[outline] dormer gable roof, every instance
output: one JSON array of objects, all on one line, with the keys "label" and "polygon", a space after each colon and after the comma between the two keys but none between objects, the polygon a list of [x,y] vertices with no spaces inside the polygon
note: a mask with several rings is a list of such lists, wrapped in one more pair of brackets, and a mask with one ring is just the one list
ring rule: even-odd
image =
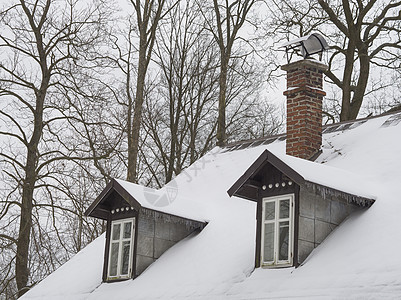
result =
[{"label": "dormer gable roof", "polygon": [[106,186],[93,203],[88,208],[85,212],[85,216],[89,216],[105,220],[107,220],[109,212],[116,208],[125,207],[123,208],[129,207],[132,209],[139,210],[143,208],[187,220],[200,222],[206,224],[206,221],[188,212],[187,214],[184,209],[180,209],[173,205],[161,206],[154,206],[156,200],[162,198],[166,193],[166,186],[162,189],[157,190],[152,188],[146,187],[119,179],[112,179]]},{"label": "dormer gable roof", "polygon": [[[272,166],[277,169],[292,181],[299,185],[304,185],[311,186],[319,190],[324,194],[329,193],[345,198],[348,202],[352,202],[361,206],[370,206],[375,202],[376,196],[370,192],[367,184],[357,175],[348,171],[318,163],[283,154],[279,156],[266,149],[245,172],[231,187],[227,192],[231,196],[236,196],[250,200],[256,200],[249,192],[249,188],[253,188],[256,192],[257,189],[262,188],[262,184],[258,179],[258,175],[264,167]],[[247,187],[248,191],[243,191]]]}]

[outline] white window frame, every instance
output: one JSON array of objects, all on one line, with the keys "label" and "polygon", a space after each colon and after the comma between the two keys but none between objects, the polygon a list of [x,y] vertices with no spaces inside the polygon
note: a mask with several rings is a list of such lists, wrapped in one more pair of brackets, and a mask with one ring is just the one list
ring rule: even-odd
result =
[{"label": "white window frame", "polygon": [[[263,198],[262,201],[261,241],[261,255],[260,253],[262,267],[285,267],[293,265],[294,239],[294,216],[295,198],[294,194],[287,194],[276,196]],[[289,241],[288,250],[289,256],[288,260],[278,260],[278,249],[279,225],[278,227],[280,221],[289,221]],[[274,250],[273,261],[265,261],[264,256],[264,248],[265,224],[274,222]],[[279,204],[281,200],[290,200],[289,214],[289,218],[279,218]],[[274,220],[265,221],[265,205],[270,202],[275,202],[275,216]]]},{"label": "white window frame", "polygon": [[[131,278],[132,274],[133,253],[134,247],[135,227],[136,229],[135,217],[130,218],[122,219],[112,221],[110,229],[109,250],[107,271],[108,277],[107,275],[108,280],[122,279],[126,279]],[[110,275],[111,263],[112,248],[113,242],[113,226],[120,224],[120,237],[118,241],[119,245],[118,255],[117,262],[117,273],[114,277]],[[129,259],[128,266],[128,274],[121,274],[121,270],[123,247],[123,242],[130,241]],[[132,222],[131,234],[131,238],[123,238],[123,225],[128,222]]]}]

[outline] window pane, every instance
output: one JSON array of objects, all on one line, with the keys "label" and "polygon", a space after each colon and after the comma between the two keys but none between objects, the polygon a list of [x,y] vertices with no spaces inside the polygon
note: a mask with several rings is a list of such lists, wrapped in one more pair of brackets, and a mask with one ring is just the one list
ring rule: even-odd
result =
[{"label": "window pane", "polygon": [[285,218],[289,218],[289,206],[290,202],[289,199],[285,199],[287,200],[281,200],[280,203],[280,210],[279,217],[280,219]]},{"label": "window pane", "polygon": [[121,275],[127,275],[128,273],[129,263],[130,245],[130,241],[124,241],[123,244],[122,256],[121,269]]},{"label": "window pane", "polygon": [[285,222],[280,222],[279,225],[279,260],[283,260],[285,261],[289,260],[288,246],[289,240],[289,222],[287,221]]},{"label": "window pane", "polygon": [[275,216],[275,202],[266,202],[265,205],[265,220],[274,220]]},{"label": "window pane", "polygon": [[269,262],[274,260],[274,223],[269,223],[271,224],[264,224],[264,245],[263,249],[264,253],[263,255],[264,259],[264,262]]},{"label": "window pane", "polygon": [[112,234],[112,240],[119,240],[120,238],[120,230],[121,224],[115,224],[113,225]]},{"label": "window pane", "polygon": [[117,274],[117,265],[118,259],[119,243],[112,243],[111,248],[110,262],[109,271],[109,276],[116,276]]},{"label": "window pane", "polygon": [[124,223],[124,231],[123,236],[124,240],[126,238],[130,238],[131,236],[131,234],[132,222],[126,222],[128,223]]}]

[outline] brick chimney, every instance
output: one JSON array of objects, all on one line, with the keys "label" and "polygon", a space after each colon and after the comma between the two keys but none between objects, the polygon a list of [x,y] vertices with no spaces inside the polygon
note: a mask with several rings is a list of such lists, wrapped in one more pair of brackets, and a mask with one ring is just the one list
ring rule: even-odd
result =
[{"label": "brick chimney", "polygon": [[327,65],[315,60],[306,59],[290,63],[281,67],[281,69],[287,72],[287,90],[283,93],[287,98],[287,127],[286,154],[306,159],[311,159],[320,149],[322,142],[322,103],[323,97],[327,94],[322,90],[323,80],[323,72],[327,69]]}]

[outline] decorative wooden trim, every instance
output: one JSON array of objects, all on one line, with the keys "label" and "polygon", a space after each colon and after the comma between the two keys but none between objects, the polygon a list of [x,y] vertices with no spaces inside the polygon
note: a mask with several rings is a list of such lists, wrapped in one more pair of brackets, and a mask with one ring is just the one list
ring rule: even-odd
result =
[{"label": "decorative wooden trim", "polygon": [[282,161],[276,156],[268,150],[266,149],[256,160],[245,172],[230,188],[227,192],[230,197],[234,195],[242,197],[236,194],[241,187],[249,180],[251,176],[255,174],[260,170],[261,170],[266,163],[269,162],[281,172],[298,184],[302,184],[305,181],[303,177],[298,173]]},{"label": "decorative wooden trim", "polygon": [[91,205],[87,209],[84,214],[86,216],[90,216],[98,218],[107,220],[106,211],[105,211],[98,207],[102,202],[104,200],[108,198],[113,191],[116,191],[130,206],[136,208],[138,211],[141,207],[140,203],[133,197],[113,178],[106,186],[105,188]]},{"label": "decorative wooden trim", "polygon": [[[109,195],[112,191],[113,185],[115,180],[113,178],[106,186],[99,195],[96,199],[87,209],[84,213],[85,216],[92,216],[92,213],[98,205],[102,200],[104,198]],[[105,215],[106,218],[100,218],[107,220],[107,218]]]},{"label": "decorative wooden trim", "polygon": [[129,193],[128,193],[126,189],[119,184],[115,179],[111,179],[114,181],[113,187],[116,192],[132,207],[133,207],[138,210],[142,207],[140,203]]}]

